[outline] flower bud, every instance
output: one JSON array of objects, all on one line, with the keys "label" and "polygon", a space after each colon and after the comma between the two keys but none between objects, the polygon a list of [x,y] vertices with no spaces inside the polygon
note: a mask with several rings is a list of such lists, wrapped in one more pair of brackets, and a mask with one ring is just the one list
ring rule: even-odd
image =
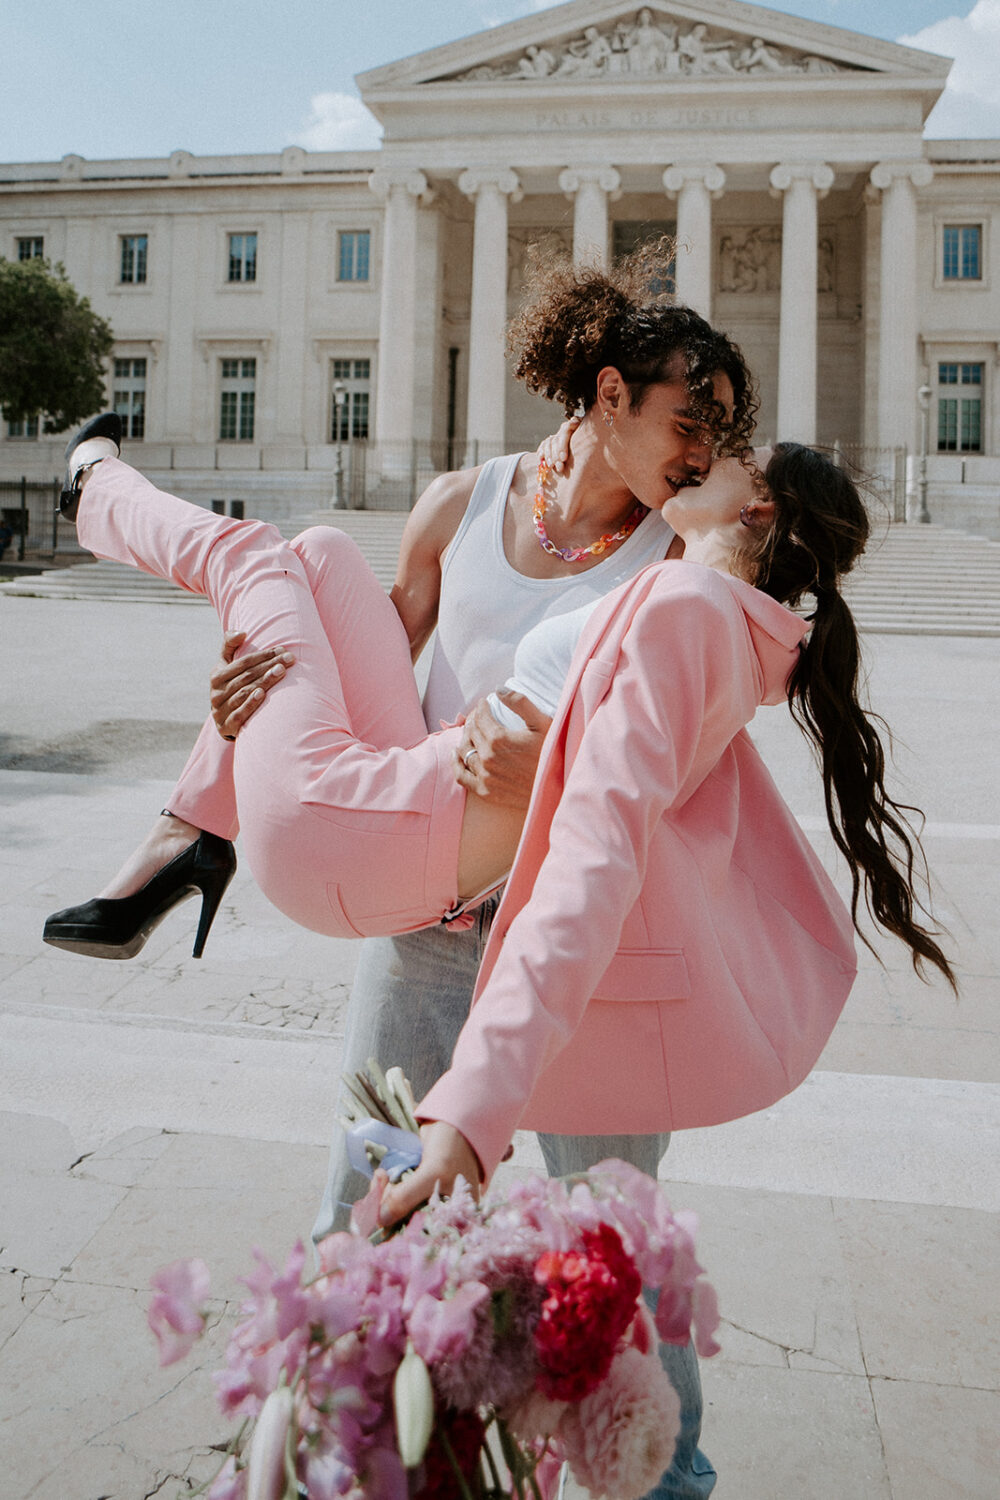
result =
[{"label": "flower bud", "polygon": [[291,1390],[285,1385],[269,1393],[256,1421],[249,1452],[246,1500],[281,1500],[286,1491],[285,1454],[289,1428],[292,1419],[293,1401]]},{"label": "flower bud", "polygon": [[433,1426],[434,1418],[434,1395],[427,1366],[408,1339],[405,1353],[396,1373],[393,1392],[398,1451],[404,1465],[408,1470],[416,1467],[423,1459]]}]

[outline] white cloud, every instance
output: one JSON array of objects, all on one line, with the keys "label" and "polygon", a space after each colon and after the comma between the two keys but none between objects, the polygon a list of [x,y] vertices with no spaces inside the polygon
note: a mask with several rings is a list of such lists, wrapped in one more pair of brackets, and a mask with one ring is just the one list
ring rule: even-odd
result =
[{"label": "white cloud", "polygon": [[938,138],[1000,137],[1000,0],[979,0],[965,17],[953,16],[929,25],[914,35],[899,37],[900,43],[955,58],[946,90],[927,121],[926,135]]},{"label": "white cloud", "polygon": [[315,95],[311,98],[309,118],[294,143],[316,151],[341,150],[364,150],[377,148],[381,142],[381,126],[357,96],[342,93],[328,92]]}]

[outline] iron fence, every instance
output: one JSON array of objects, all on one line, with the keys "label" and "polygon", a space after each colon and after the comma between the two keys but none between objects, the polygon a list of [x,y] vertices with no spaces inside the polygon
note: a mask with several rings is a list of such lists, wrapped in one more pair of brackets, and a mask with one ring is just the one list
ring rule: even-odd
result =
[{"label": "iron fence", "polygon": [[28,553],[52,555],[58,552],[79,552],[79,548],[74,527],[59,523],[58,508],[61,486],[60,481],[29,481],[23,476],[18,480],[0,480],[0,517],[14,535],[5,553],[8,559],[23,560]]},{"label": "iron fence", "polygon": [[413,440],[408,442],[380,443],[354,439],[344,444],[341,453],[341,498],[346,509],[409,510],[427,485],[441,473],[477,465],[489,458],[501,456],[509,450],[503,445],[474,440]]},{"label": "iron fence", "polygon": [[834,446],[834,453],[874,498],[877,503],[883,505],[890,520],[899,523],[907,522],[907,470],[908,450],[904,447],[878,447],[838,442]]}]

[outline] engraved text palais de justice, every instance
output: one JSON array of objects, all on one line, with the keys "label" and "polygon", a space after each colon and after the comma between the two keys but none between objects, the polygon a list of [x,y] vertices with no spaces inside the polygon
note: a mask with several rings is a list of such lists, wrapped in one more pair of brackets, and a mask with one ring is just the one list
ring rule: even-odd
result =
[{"label": "engraved text palais de justice", "polygon": [[698,128],[748,129],[758,124],[758,111],[750,108],[719,108],[680,107],[662,110],[652,109],[628,110],[540,110],[535,112],[535,129],[607,129],[624,128],[644,130],[672,130]]}]

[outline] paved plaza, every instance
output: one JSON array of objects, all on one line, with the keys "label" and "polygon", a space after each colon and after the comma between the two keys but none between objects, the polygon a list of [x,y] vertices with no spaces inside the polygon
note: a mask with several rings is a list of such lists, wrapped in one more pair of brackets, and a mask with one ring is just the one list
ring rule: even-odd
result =
[{"label": "paved plaza", "polygon": [[[212,1474],[231,1430],[214,1409],[210,1371],[220,1363],[231,1309],[255,1244],[276,1259],[309,1230],[324,1178],[344,1015],[357,947],[298,930],[268,906],[242,864],[199,964],[191,959],[195,906],[175,910],[133,962],[110,963],[49,950],[39,940],[46,913],[95,894],[161,807],[202,715],[219,633],[210,609],[0,597],[0,1333],[0,1500],[173,1500]],[[897,733],[895,792],[925,809],[938,917],[952,934],[963,993],[916,981],[900,948],[880,943],[884,968],[868,955],[846,1011],[814,1075],[786,1102],[740,1123],[676,1135],[663,1169],[675,1205],[699,1212],[701,1256],[720,1294],[723,1353],[703,1366],[706,1409],[703,1445],[719,1470],[718,1500],[985,1500],[997,1494],[998,1370],[997,1277],[1000,913],[1000,664],[993,640],[872,635],[865,639],[873,700]],[[149,1273],[174,1257],[197,1254],[211,1265],[220,1321],[197,1356],[161,1372],[144,1319]],[[781,708],[761,713],[753,731],[797,815],[835,869],[811,760]],[[511,1173],[539,1163],[532,1137],[520,1138]]]}]

